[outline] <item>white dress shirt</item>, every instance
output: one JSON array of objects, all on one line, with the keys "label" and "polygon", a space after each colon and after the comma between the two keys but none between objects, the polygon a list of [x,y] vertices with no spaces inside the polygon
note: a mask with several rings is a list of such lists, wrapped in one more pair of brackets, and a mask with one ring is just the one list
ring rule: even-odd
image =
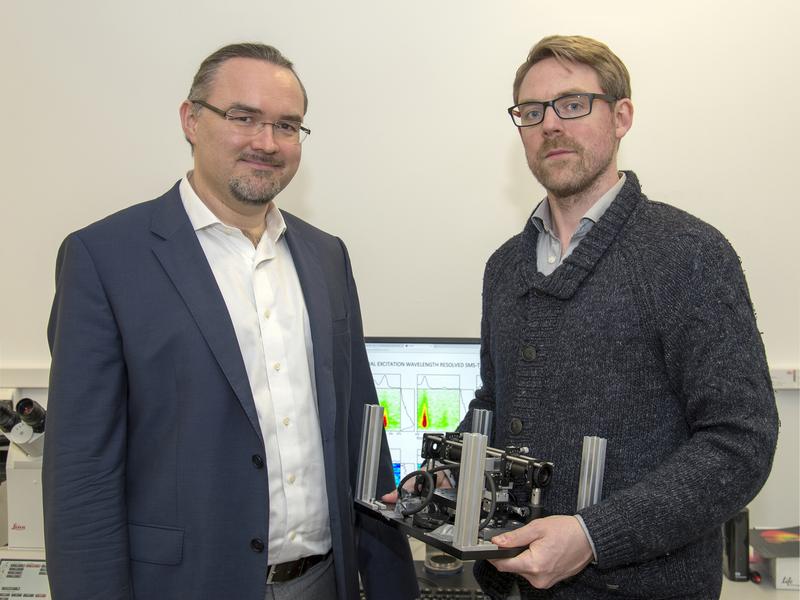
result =
[{"label": "white dress shirt", "polygon": [[222,223],[200,199],[190,184],[191,172],[179,183],[182,202],[213,272],[231,318],[250,384],[264,442],[269,486],[269,527],[268,550],[269,564],[278,564],[306,556],[326,553],[331,547],[329,518],[314,372],[313,348],[308,316],[301,287],[284,233],[287,227],[280,211],[273,201],[266,216],[266,230],[256,248],[240,230]]}]

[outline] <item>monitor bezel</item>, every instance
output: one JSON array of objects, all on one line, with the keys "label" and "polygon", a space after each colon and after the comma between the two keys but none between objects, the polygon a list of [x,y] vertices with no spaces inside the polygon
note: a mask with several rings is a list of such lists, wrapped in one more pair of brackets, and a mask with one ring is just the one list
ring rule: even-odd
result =
[{"label": "monitor bezel", "polygon": [[365,336],[364,343],[385,343],[390,344],[392,343],[403,344],[462,344],[480,345],[480,338],[462,337],[425,337],[403,336]]}]

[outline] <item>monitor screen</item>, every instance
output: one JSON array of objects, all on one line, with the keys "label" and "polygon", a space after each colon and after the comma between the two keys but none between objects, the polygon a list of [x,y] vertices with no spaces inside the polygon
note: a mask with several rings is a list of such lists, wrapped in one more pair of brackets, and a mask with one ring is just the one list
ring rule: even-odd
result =
[{"label": "monitor screen", "polygon": [[480,344],[478,339],[466,338],[388,338],[366,337],[366,347],[379,401],[384,408],[384,425],[392,457],[396,482],[410,472],[416,470],[421,462],[421,442],[423,432],[443,432],[455,430],[466,413],[469,404],[480,385]]}]

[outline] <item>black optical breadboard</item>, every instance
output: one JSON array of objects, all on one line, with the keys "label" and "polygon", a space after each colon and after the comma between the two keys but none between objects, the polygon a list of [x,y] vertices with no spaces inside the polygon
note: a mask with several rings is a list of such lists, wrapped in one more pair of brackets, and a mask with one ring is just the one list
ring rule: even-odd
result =
[{"label": "black optical breadboard", "polygon": [[400,519],[395,517],[392,504],[388,510],[376,510],[358,500],[354,502],[356,510],[363,514],[400,530],[406,534],[457,558],[463,560],[496,559],[514,557],[526,550],[527,546],[515,548],[498,548],[487,544],[487,548],[465,549],[456,548],[449,544],[431,536],[429,531],[415,526],[411,517]]}]

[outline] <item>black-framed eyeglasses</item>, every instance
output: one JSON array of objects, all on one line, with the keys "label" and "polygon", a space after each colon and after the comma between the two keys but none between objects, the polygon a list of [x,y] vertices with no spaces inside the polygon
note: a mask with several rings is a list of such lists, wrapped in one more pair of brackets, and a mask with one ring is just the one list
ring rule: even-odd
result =
[{"label": "black-framed eyeglasses", "polygon": [[201,100],[190,100],[194,104],[199,105],[224,118],[237,132],[245,135],[254,136],[260,134],[268,125],[272,127],[274,136],[276,140],[291,144],[301,144],[312,131],[304,126],[299,122],[291,120],[280,120],[273,122],[260,120],[258,113],[238,108],[231,108],[226,111]]},{"label": "black-framed eyeglasses", "polygon": [[607,94],[592,93],[567,94],[549,101],[536,101],[524,102],[506,109],[517,127],[529,127],[541,123],[544,119],[546,108],[550,106],[561,119],[574,119],[586,116],[591,113],[594,99],[604,100],[610,103],[619,100],[615,97]]}]

